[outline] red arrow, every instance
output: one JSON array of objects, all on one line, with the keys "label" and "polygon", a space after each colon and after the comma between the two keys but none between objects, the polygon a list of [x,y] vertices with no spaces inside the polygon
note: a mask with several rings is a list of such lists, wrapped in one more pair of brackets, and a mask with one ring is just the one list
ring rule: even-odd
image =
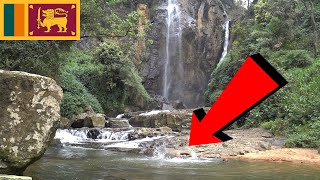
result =
[{"label": "red arrow", "polygon": [[223,142],[232,139],[232,138],[222,132],[226,128],[241,117],[243,115],[259,104],[268,97],[287,84],[287,82],[263,57],[259,54],[249,56],[239,70],[213,105],[206,115],[204,109],[200,109],[193,111],[191,125],[189,144],[188,146]]}]

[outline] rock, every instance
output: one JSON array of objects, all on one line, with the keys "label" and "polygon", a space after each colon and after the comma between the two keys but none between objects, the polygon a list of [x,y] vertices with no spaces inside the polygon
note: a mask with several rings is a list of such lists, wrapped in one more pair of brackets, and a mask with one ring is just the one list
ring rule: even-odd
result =
[{"label": "rock", "polygon": [[100,131],[96,129],[92,129],[88,131],[87,134],[87,138],[96,139],[97,139],[100,134]]},{"label": "rock", "polygon": [[64,117],[61,117],[59,123],[59,128],[62,129],[67,129],[71,127],[72,122],[73,121],[69,119]]},{"label": "rock", "polygon": [[165,125],[173,129],[180,130],[181,130],[181,127],[184,116],[184,114],[178,113],[167,113],[166,119],[166,123]]},{"label": "rock", "polygon": [[177,101],[174,101],[172,106],[173,106],[174,109],[186,109],[187,108],[183,103],[183,102],[179,100],[175,100]]},{"label": "rock", "polygon": [[270,150],[271,149],[271,145],[269,143],[265,142],[260,142],[259,145],[262,151],[263,150]]},{"label": "rock", "polygon": [[131,127],[129,123],[128,119],[119,119],[111,118],[110,121],[110,127],[113,128],[127,128]]},{"label": "rock", "polygon": [[105,115],[103,114],[94,114],[91,118],[92,122],[94,127],[98,128],[102,128],[105,127],[106,120],[105,119]]},{"label": "rock", "polygon": [[144,127],[153,128],[168,127],[172,129],[174,129],[178,131],[181,131],[182,127],[187,127],[191,120],[191,115],[187,112],[159,112],[159,113],[144,115],[137,115],[133,118],[130,119],[130,124],[134,127]]},{"label": "rock", "polygon": [[7,175],[0,175],[0,179],[3,180],[32,180],[32,178],[30,177],[25,176],[21,176]]},{"label": "rock", "polygon": [[29,165],[41,157],[52,140],[54,136],[59,123],[60,115],[60,104],[62,100],[63,94],[62,90],[53,79],[23,72],[13,72],[0,70],[0,120],[1,124],[0,131],[0,173],[21,175],[28,165]]},{"label": "rock", "polygon": [[138,138],[145,138],[149,136],[153,135],[153,130],[150,128],[139,128],[137,131]]},{"label": "rock", "polygon": [[174,108],[171,104],[163,103],[162,106],[162,110],[170,110],[170,111],[174,110]]},{"label": "rock", "polygon": [[87,127],[91,128],[95,127],[97,128],[101,128],[105,127],[106,122],[104,114],[98,114],[90,112],[85,112],[87,113],[82,113],[74,117],[73,123],[72,123],[71,127],[74,128],[80,128]]},{"label": "rock", "polygon": [[171,133],[172,131],[172,129],[168,127],[160,127],[160,132],[163,133]]},{"label": "rock", "polygon": [[83,114],[80,114],[75,117],[74,116],[74,120],[71,126],[73,128],[81,128],[86,127],[93,128],[93,124],[91,118],[92,114],[85,113],[81,113]]},{"label": "rock", "polygon": [[60,139],[53,139],[51,142],[50,146],[55,147],[63,147],[62,143],[61,143]]},{"label": "rock", "polygon": [[145,138],[148,137],[161,136],[168,135],[172,134],[172,129],[167,127],[163,127],[159,128],[136,128],[136,129],[133,136],[137,139]]},{"label": "rock", "polygon": [[265,138],[272,138],[274,136],[269,132],[264,132],[261,136]]}]

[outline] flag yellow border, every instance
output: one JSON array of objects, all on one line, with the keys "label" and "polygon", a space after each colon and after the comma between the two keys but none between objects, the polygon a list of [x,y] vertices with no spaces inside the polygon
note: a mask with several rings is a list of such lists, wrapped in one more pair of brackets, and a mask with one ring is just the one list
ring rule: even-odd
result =
[{"label": "flag yellow border", "polygon": [[[1,0],[0,3],[0,40],[80,40],[80,0]],[[76,4],[77,15],[76,20],[76,34],[77,32],[76,36],[29,36],[28,27],[28,4]],[[4,16],[3,18],[4,10],[4,4],[25,4],[25,27],[25,36],[14,36],[10,37],[8,36],[4,36]]]}]

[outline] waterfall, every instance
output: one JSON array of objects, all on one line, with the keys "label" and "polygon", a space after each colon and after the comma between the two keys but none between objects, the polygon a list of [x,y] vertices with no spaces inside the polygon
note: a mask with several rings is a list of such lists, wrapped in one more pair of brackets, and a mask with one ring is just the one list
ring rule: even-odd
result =
[{"label": "waterfall", "polygon": [[227,19],[223,26],[223,31],[224,29],[225,35],[223,49],[222,55],[220,60],[219,61],[218,67],[223,61],[224,61],[228,51],[229,41],[230,32],[229,31],[230,20],[228,19]]},{"label": "waterfall", "polygon": [[178,91],[182,90],[182,86],[179,82],[183,76],[182,51],[182,46],[181,37],[182,33],[180,21],[180,14],[181,16],[180,8],[176,0],[168,0],[167,13],[167,21],[166,44],[166,49],[164,73],[163,82],[163,97],[170,101],[172,92]]}]

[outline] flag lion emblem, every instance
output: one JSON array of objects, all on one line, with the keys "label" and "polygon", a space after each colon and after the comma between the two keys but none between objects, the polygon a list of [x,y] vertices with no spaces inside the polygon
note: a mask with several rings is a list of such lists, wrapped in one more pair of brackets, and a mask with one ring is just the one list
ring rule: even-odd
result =
[{"label": "flag lion emblem", "polygon": [[[61,8],[51,9],[41,10],[41,7],[39,7],[38,12],[38,17],[37,21],[38,23],[38,27],[36,28],[40,29],[41,27],[45,27],[48,29],[44,32],[48,33],[51,32],[51,27],[54,26],[58,26],[58,28],[59,28],[57,32],[67,32],[68,16],[68,11],[65,10]],[[41,21],[41,13],[42,11],[42,16],[45,17],[43,21]],[[58,17],[55,16],[57,15]]]}]

